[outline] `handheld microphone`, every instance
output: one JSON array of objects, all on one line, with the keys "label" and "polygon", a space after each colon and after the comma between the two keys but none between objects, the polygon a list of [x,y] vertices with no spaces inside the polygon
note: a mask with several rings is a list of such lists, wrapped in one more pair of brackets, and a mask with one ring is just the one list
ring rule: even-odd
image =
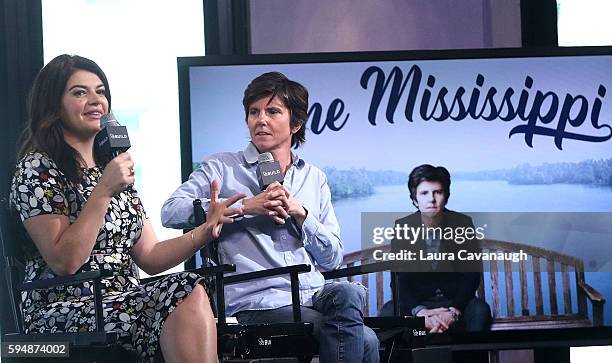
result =
[{"label": "handheld microphone", "polygon": [[126,127],[119,124],[112,112],[109,112],[101,117],[100,122],[100,131],[96,134],[94,142],[94,155],[97,160],[104,160],[107,162],[121,153],[127,151],[131,146],[128,134]]},{"label": "handheld microphone", "polygon": [[274,160],[272,155],[269,151],[258,155],[258,163],[256,173],[257,173],[258,181],[261,190],[265,190],[269,185],[277,181],[282,184],[284,179],[284,177],[280,169],[280,163]]}]

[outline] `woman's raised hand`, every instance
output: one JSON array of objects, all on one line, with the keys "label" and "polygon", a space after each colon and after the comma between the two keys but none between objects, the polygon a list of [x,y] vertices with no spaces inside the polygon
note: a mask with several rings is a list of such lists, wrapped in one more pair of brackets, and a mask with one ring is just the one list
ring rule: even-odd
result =
[{"label": "woman's raised hand", "polygon": [[135,179],[134,166],[131,156],[128,152],[123,152],[114,158],[107,164],[99,181],[97,186],[101,186],[107,190],[109,196],[113,196],[121,192],[134,183]]},{"label": "woman's raised hand", "polygon": [[238,201],[246,197],[246,194],[242,193],[234,195],[223,201],[219,201],[219,183],[215,180],[213,180],[210,186],[211,196],[207,212],[206,221],[202,226],[197,228],[204,230],[204,237],[201,241],[202,245],[211,241],[219,237],[224,223],[232,223],[235,221],[229,216],[234,216],[243,215],[242,208],[228,208]]}]

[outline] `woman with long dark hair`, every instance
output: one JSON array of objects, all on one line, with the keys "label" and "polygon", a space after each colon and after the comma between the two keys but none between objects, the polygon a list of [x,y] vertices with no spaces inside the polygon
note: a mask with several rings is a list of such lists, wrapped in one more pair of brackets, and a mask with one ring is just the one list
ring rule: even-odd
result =
[{"label": "woman with long dark hair", "polygon": [[[128,350],[136,352],[140,359],[150,361],[161,352],[166,362],[216,362],[216,327],[207,292],[206,280],[194,273],[177,273],[148,284],[140,285],[137,266],[149,274],[159,273],[184,261],[208,242],[218,237],[223,224],[233,222],[228,216],[242,211],[228,207],[245,196],[237,195],[222,201],[218,200],[219,185],[215,180],[211,186],[211,199],[205,224],[182,236],[159,242],[145,213],[138,194],[134,189],[134,164],[128,152],[122,153],[103,166],[94,158],[93,145],[95,136],[100,129],[100,118],[111,109],[111,94],[106,75],[94,61],[78,56],[60,55],[47,64],[39,73],[34,83],[29,102],[29,121],[12,185],[11,203],[21,217],[25,231],[33,243],[24,247],[26,255],[26,277],[28,281],[98,269],[111,269],[115,276],[104,280],[104,330],[119,332],[120,344]],[[93,299],[90,283],[27,292],[21,298],[27,333],[95,331]]]}]

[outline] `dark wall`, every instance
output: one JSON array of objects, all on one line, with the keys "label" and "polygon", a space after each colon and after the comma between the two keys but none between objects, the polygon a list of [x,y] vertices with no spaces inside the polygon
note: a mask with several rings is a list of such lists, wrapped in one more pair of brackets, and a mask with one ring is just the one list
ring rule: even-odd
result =
[{"label": "dark wall", "polygon": [[[41,5],[39,0],[0,0],[0,121],[1,125],[0,140],[0,198],[1,202],[0,211],[0,223],[4,232],[8,222],[7,203],[11,179],[15,163],[16,147],[17,139],[26,119],[26,96],[37,73],[43,65],[42,30]],[[6,293],[0,293],[0,325],[3,332],[12,327],[8,314],[8,302]],[[0,262],[0,291],[7,291],[6,282],[4,276],[4,258]]]},{"label": "dark wall", "polygon": [[250,53],[250,48],[249,39],[248,0],[203,0],[206,54],[209,55],[242,55]]},{"label": "dark wall", "polygon": [[536,1],[530,0],[521,0],[521,15],[522,47],[541,47],[558,46],[557,10],[557,5],[556,0],[540,0]]},{"label": "dark wall", "polygon": [[42,23],[40,1],[1,0],[2,16],[0,20],[0,47],[2,58],[0,65],[0,96],[2,131],[1,135],[2,145],[2,156],[0,160],[1,171],[0,182],[0,195],[5,198],[10,185],[10,178],[15,160],[17,138],[27,118],[26,113],[26,102],[27,94],[37,73],[43,65],[42,32]]}]

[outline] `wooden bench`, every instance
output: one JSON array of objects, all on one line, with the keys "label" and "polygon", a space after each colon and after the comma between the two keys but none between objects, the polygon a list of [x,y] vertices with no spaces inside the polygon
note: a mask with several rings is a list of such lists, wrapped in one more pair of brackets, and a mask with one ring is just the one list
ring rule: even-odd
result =
[{"label": "wooden bench", "polygon": [[[480,240],[480,246],[483,252],[525,252],[528,256],[528,260],[515,263],[508,261],[485,261],[481,282],[476,295],[485,299],[490,305],[493,315],[492,330],[513,329],[560,328],[594,326],[602,326],[604,298],[600,293],[585,282],[584,265],[580,259],[552,251],[523,244],[493,240]],[[369,294],[376,293],[376,311],[380,310],[385,301],[391,298],[384,296],[385,286],[385,274],[389,272],[376,272],[375,277],[375,289],[369,289],[370,279],[363,276],[349,278],[349,281],[358,281],[368,288],[367,305],[370,300]],[[349,267],[375,262],[372,258],[374,249],[389,252],[389,244],[346,254],[343,261],[344,266]],[[588,319],[587,298],[592,304],[593,320]],[[515,294],[514,286],[516,277],[518,275],[519,293]],[[576,294],[576,308],[572,303],[572,294]],[[516,302],[520,298],[520,312],[516,311]],[[545,299],[544,289],[549,291]],[[365,313],[369,315],[369,306]],[[558,307],[563,304],[563,311]],[[561,292],[561,298],[557,292]]]}]

